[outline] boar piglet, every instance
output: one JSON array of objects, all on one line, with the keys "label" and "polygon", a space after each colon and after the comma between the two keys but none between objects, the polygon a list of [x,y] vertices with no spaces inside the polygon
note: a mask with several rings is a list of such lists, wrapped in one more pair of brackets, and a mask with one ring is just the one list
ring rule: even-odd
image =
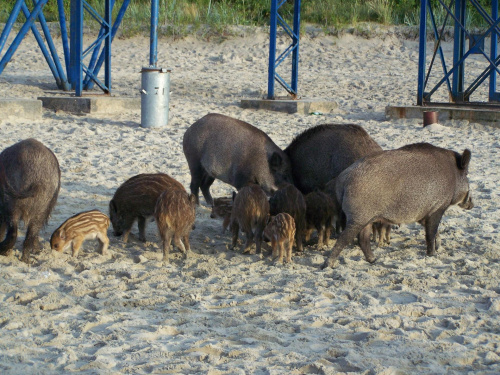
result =
[{"label": "boar piglet", "polygon": [[19,221],[23,221],[26,227],[26,232],[21,259],[24,263],[29,263],[31,252],[37,253],[40,249],[38,236],[41,229],[47,222],[51,212],[56,203],[60,187],[60,170],[57,158],[46,146],[34,139],[26,139],[7,148],[0,153],[0,227],[2,234],[7,230],[6,236],[0,244],[0,255],[10,255],[17,239]]},{"label": "boar piglet", "polygon": [[380,220],[372,223],[372,237],[374,242],[378,242],[378,246],[381,247],[386,243],[386,244],[390,244],[390,235],[392,226],[391,223],[386,222],[382,220]]},{"label": "boar piglet", "polygon": [[292,248],[296,229],[293,217],[286,213],[281,213],[275,216],[271,216],[269,221],[265,228],[264,233],[266,237],[271,239],[272,249],[272,256],[273,260],[278,260],[278,262],[283,263],[285,255],[285,262],[290,263],[292,258]]},{"label": "boar piglet", "polygon": [[367,261],[371,263],[376,261],[370,247],[371,224],[376,220],[394,224],[418,222],[424,225],[428,256],[435,255],[438,226],[445,211],[452,205],[457,205],[465,209],[473,208],[467,175],[471,154],[467,148],[462,154],[425,143],[418,143],[372,155],[358,161],[339,175],[336,194],[347,220],[346,228],[339,237],[330,256],[325,262],[324,267],[332,266],[343,248],[358,234],[359,243]]},{"label": "boar piglet", "polygon": [[280,213],[289,213],[294,219],[296,227],[296,231],[295,235],[297,250],[299,251],[303,251],[303,237],[306,227],[306,204],[305,199],[301,192],[292,184],[286,184],[269,199],[270,207],[270,213],[274,216]]},{"label": "boar piglet", "polygon": [[106,254],[109,243],[107,232],[110,222],[108,216],[97,210],[92,210],[77,214],[68,219],[58,228],[54,231],[51,237],[50,242],[52,249],[61,252],[70,247],[72,248],[72,256],[76,257],[84,241],[90,239],[98,239],[100,244],[99,249],[102,255]]},{"label": "boar piglet", "polygon": [[316,228],[318,235],[318,248],[320,248],[324,245],[328,246],[332,227],[332,222],[335,215],[335,205],[333,201],[326,193],[319,191],[315,191],[305,195],[306,207],[306,231],[305,238],[306,242],[309,241],[312,231]]},{"label": "boar piglet", "polygon": [[230,220],[232,208],[233,198],[231,197],[221,197],[219,198],[215,198],[214,200],[210,217],[213,218],[223,218],[222,232],[224,234],[230,223]]},{"label": "boar piglet", "polygon": [[163,251],[163,261],[168,263],[168,257],[172,240],[173,239],[175,245],[187,256],[190,249],[189,236],[195,221],[195,212],[196,200],[194,195],[188,193],[184,190],[167,190],[160,195],[156,204],[154,215],[162,241]]},{"label": "boar piglet", "polygon": [[213,199],[210,193],[209,189],[216,178],[233,186],[239,190],[244,186],[251,183],[259,185],[268,194],[272,194],[283,181],[292,182],[290,163],[288,157],[271,139],[266,133],[247,123],[221,114],[208,114],[191,125],[186,131],[183,137],[183,149],[191,174],[190,188],[199,203],[198,196],[200,187],[207,204],[213,206]]},{"label": "boar piglet", "polygon": [[382,151],[382,149],[361,126],[353,124],[325,124],[309,128],[294,138],[290,144],[284,151],[290,160],[294,183],[304,195],[318,189],[323,190],[327,182],[336,177],[345,169],[361,157]]},{"label": "boar piglet", "polygon": [[269,213],[269,203],[266,195],[260,186],[252,184],[242,188],[237,194],[233,194],[234,199],[231,216],[232,244],[233,250],[236,246],[240,229],[246,236],[246,241],[242,248],[243,253],[248,252],[255,239],[257,253],[261,253],[261,245],[263,232],[267,222],[267,217]]},{"label": "boar piglet", "polygon": [[177,190],[186,191],[181,183],[164,173],[157,173],[155,174],[140,174],[132,177],[123,183],[116,191],[109,205],[109,214],[115,236],[121,236],[123,233],[123,241],[127,242],[133,223],[137,218],[139,233],[139,240],[143,242],[146,241],[145,234],[146,220],[152,217],[155,207],[156,202],[161,193],[167,190]]}]

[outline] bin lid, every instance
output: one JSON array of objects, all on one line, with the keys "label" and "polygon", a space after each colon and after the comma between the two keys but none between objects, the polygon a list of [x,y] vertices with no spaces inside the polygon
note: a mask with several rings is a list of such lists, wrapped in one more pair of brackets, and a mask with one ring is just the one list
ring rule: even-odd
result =
[{"label": "bin lid", "polygon": [[165,73],[170,72],[173,70],[170,68],[162,68],[150,66],[146,66],[148,67],[142,67],[141,73],[146,72],[156,72]]}]

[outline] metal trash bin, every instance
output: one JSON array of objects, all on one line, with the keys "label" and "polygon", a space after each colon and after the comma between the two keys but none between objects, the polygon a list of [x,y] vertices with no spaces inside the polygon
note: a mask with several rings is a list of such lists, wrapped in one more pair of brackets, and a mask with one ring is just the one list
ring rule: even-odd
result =
[{"label": "metal trash bin", "polygon": [[151,67],[143,67],[141,71],[141,126],[145,128],[166,126],[168,124],[169,112],[170,80],[170,69]]}]

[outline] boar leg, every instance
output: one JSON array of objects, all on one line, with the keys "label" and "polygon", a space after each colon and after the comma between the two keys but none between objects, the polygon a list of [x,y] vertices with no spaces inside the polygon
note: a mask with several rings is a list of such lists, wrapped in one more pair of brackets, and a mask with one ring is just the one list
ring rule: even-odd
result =
[{"label": "boar leg", "polygon": [[438,232],[438,228],[442,217],[444,213],[444,210],[441,210],[434,213],[429,217],[425,218],[425,233],[427,248],[427,255],[432,256],[436,255],[436,239]]},{"label": "boar leg", "polygon": [[108,252],[107,251],[109,244],[109,239],[106,234],[99,233],[97,236],[100,243],[99,250],[103,256],[104,255]]},{"label": "boar leg", "polygon": [[[12,220],[11,224],[7,226],[7,233],[5,239],[0,244],[0,255],[9,256],[11,253],[17,239],[18,229],[18,227],[17,220]],[[28,256],[28,261],[29,259],[29,254]]]},{"label": "boar leg", "polygon": [[322,269],[329,267],[333,267],[337,258],[345,246],[346,247],[351,242],[354,237],[356,237],[365,226],[363,225],[348,223],[344,231],[340,235],[335,244],[329,257],[325,261],[322,267]]},{"label": "boar leg", "polygon": [[169,262],[168,257],[170,250],[173,232],[167,229],[163,235],[162,234],[163,257],[162,261],[165,262]]},{"label": "boar leg", "polygon": [[387,225],[383,226],[385,227],[385,242],[388,244],[390,244],[390,237],[391,229],[391,225]]},{"label": "boar leg", "polygon": [[174,234],[174,243],[181,252],[186,256],[187,256],[186,248],[185,247],[181,239],[181,236],[177,234]]},{"label": "boar leg", "polygon": [[371,249],[371,244],[370,237],[372,226],[369,224],[362,229],[358,236],[358,241],[361,248],[364,254],[365,258],[369,263],[374,263],[375,259],[374,255]]},{"label": "boar leg", "polygon": [[21,260],[29,264],[30,260],[30,253],[38,253],[40,250],[40,245],[38,237],[38,234],[42,226],[42,225],[35,220],[32,220],[28,226],[25,239],[23,245],[23,251]]},{"label": "boar leg", "polygon": [[145,232],[146,222],[146,218],[142,216],[140,216],[139,215],[138,220],[139,239],[142,242],[146,242]]},{"label": "boar leg", "polygon": [[324,245],[325,231],[325,227],[322,225],[321,225],[317,227],[318,239],[318,249],[323,247]]},{"label": "boar leg", "polygon": [[5,237],[7,226],[6,222],[2,220],[0,220],[0,241],[5,239]]},{"label": "boar leg", "polygon": [[81,246],[83,242],[83,238],[75,238],[72,242],[72,255],[73,257],[77,257]]},{"label": "boar leg", "polygon": [[186,256],[187,254],[191,249],[190,248],[189,236],[189,233],[185,235],[184,235],[182,239],[183,242],[185,246],[186,250]]},{"label": "boar leg", "polygon": [[233,221],[232,225],[231,223],[232,237],[232,249],[234,250],[236,247],[238,238],[239,230],[239,224],[235,221]]},{"label": "boar leg", "polygon": [[215,205],[214,204],[213,199],[210,193],[209,189],[215,180],[214,178],[205,173],[205,174],[202,179],[201,184],[201,190],[207,204],[211,206]]},{"label": "boar leg", "polygon": [[251,229],[245,233],[246,237],[246,241],[244,245],[242,247],[242,252],[243,254],[249,252],[250,248],[254,241],[254,235]]},{"label": "boar leg", "polygon": [[296,233],[295,237],[296,241],[297,249],[300,253],[301,252],[303,251],[303,236],[300,230],[297,230]]},{"label": "boar leg", "polygon": [[283,264],[284,252],[284,241],[282,237],[281,239],[279,239],[277,244],[278,246],[279,255],[278,260],[279,263]]},{"label": "boar leg", "polygon": [[273,261],[277,259],[279,255],[278,240],[277,242],[276,236],[273,235],[272,240],[271,238],[272,250],[272,259]]},{"label": "boar leg", "polygon": [[286,261],[287,263],[291,263],[292,253],[292,249],[293,239],[290,239],[286,241]]}]

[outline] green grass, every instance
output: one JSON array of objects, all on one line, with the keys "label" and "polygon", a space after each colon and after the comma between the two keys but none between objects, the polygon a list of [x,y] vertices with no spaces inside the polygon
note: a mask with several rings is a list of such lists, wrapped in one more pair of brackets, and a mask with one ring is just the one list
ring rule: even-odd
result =
[{"label": "green grass", "polygon": [[[159,21],[161,34],[178,35],[180,36],[201,30],[208,33],[224,34],[230,25],[243,25],[264,26],[269,24],[271,0],[160,0]],[[326,29],[337,29],[348,26],[355,26],[360,23],[371,22],[388,25],[396,25],[400,24],[419,25],[420,0],[302,0],[301,22],[317,25]],[[150,15],[150,0],[132,0],[124,19],[121,29],[126,36],[145,32],[149,29]],[[57,0],[49,0],[44,9],[44,15],[48,21],[58,21]],[[6,22],[16,0],[0,0],[0,22]],[[484,27],[485,25],[475,10],[470,10],[467,21],[469,26]],[[280,14],[290,23],[293,12],[293,0],[288,0],[280,10]],[[102,13],[104,0],[87,0],[95,9]],[[438,7],[435,14],[439,24],[444,19],[445,13],[443,7]],[[70,0],[64,0],[66,14],[69,20]],[[114,15],[118,12],[123,0],[116,0]],[[488,10],[492,1],[478,0]],[[87,13],[85,19],[90,26],[94,22]],[[24,22],[23,16],[19,16],[18,22]],[[431,0],[436,4],[438,0]]]}]

